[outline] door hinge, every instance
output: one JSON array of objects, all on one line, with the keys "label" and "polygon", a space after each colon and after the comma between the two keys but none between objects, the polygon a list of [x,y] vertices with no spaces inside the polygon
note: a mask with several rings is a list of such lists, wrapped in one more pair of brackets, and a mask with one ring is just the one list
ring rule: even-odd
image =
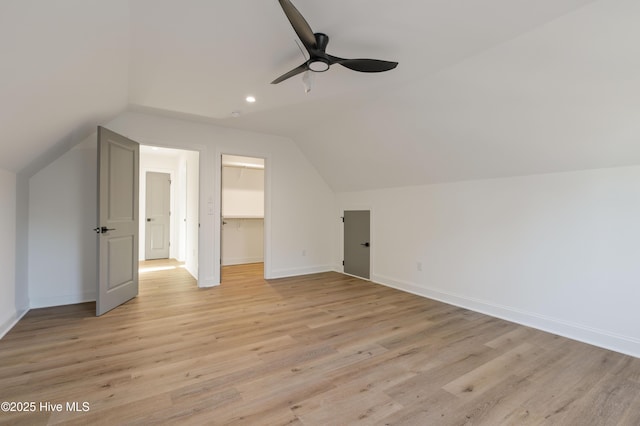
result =
[{"label": "door hinge", "polygon": [[344,216],[341,217],[343,224],[345,221],[345,220]]},{"label": "door hinge", "polygon": [[344,259],[342,262],[343,267],[345,264]]}]

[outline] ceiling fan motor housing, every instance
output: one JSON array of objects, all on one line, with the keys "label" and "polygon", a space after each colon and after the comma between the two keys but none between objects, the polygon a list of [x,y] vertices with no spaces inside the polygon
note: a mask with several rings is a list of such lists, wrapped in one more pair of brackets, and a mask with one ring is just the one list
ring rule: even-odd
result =
[{"label": "ceiling fan motor housing", "polygon": [[315,36],[316,44],[316,48],[318,51],[325,52],[329,41],[329,36],[323,33],[315,33],[314,36]]},{"label": "ceiling fan motor housing", "polygon": [[314,36],[316,41],[316,45],[314,50],[310,52],[311,56],[307,63],[308,69],[314,72],[323,72],[328,70],[330,66],[329,60],[326,56],[325,51],[329,41],[329,37],[323,33],[315,33]]}]

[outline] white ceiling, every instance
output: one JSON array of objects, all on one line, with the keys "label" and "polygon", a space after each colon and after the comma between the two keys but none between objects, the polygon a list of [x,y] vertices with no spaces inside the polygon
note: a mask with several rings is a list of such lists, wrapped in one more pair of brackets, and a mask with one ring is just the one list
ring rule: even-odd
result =
[{"label": "white ceiling", "polygon": [[[145,0],[39,0],[3,0],[0,4],[0,44],[11,60],[0,69],[3,140],[0,167],[17,171],[76,129],[81,129],[125,108],[187,116],[216,124],[291,137],[336,191],[508,176],[640,163],[640,97],[640,3],[635,0],[410,0],[399,2],[376,0],[292,0],[314,30],[331,36],[327,52],[342,57],[365,57],[399,61],[399,68],[383,74],[362,74],[336,66],[316,76],[311,93],[305,95],[299,75],[276,86],[268,82],[303,62],[293,31],[277,1]],[[252,106],[243,101],[248,93],[258,100]],[[242,111],[241,118],[231,118],[231,111]]]}]

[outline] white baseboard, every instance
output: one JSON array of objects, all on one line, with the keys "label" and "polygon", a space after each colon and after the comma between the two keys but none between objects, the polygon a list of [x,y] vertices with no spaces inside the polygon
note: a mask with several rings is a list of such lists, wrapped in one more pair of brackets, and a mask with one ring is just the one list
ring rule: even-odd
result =
[{"label": "white baseboard", "polygon": [[403,291],[495,317],[589,344],[618,352],[635,357],[640,358],[640,340],[627,336],[620,335],[606,331],[530,312],[526,312],[521,310],[459,295],[416,285],[375,274],[370,281]]},{"label": "white baseboard", "polygon": [[319,265],[321,266],[305,267],[296,268],[273,270],[269,276],[265,278],[269,279],[285,278],[287,277],[305,275],[333,271],[334,269],[332,265]]},{"label": "white baseboard", "polygon": [[259,263],[264,261],[264,257],[256,257],[252,258],[250,257],[248,258],[233,258],[223,259],[223,261],[222,265],[225,266],[238,265],[242,264]]},{"label": "white baseboard", "polygon": [[2,339],[29,311],[29,309],[25,309],[14,314],[7,320],[2,324],[0,326],[0,339]]},{"label": "white baseboard", "polygon": [[30,308],[32,309],[49,307],[82,303],[89,302],[96,302],[96,292],[89,292],[79,294],[40,298],[36,297],[30,297]]}]

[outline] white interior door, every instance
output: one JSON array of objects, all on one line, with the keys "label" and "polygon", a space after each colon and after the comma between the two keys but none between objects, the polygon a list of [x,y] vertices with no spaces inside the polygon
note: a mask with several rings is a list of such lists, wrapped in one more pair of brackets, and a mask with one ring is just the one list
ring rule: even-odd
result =
[{"label": "white interior door", "polygon": [[150,172],[146,172],[146,201],[145,208],[146,212],[145,217],[146,222],[145,227],[145,260],[158,259],[165,259],[170,257],[170,187],[171,183],[170,174],[166,173]]},{"label": "white interior door", "polygon": [[96,315],[101,315],[137,296],[138,292],[138,242],[139,144],[100,126],[98,132],[98,227],[96,231],[99,235],[98,258],[98,286],[96,306]]}]

